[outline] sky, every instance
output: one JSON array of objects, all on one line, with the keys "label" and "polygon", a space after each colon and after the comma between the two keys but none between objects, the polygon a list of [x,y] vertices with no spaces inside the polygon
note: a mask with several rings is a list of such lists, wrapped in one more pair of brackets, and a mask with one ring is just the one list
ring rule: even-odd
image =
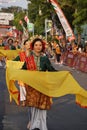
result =
[{"label": "sky", "polygon": [[[0,7],[3,8],[13,6],[19,6],[25,9],[27,9],[27,0],[0,0]],[[8,1],[11,1],[9,3],[5,3]],[[14,1],[14,2],[13,3],[13,1]]]}]

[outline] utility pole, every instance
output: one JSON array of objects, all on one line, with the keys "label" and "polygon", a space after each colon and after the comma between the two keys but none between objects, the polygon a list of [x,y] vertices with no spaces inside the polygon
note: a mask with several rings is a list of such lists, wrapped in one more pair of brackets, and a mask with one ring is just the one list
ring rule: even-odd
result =
[{"label": "utility pole", "polygon": [[45,36],[47,42],[47,19],[45,19]]},{"label": "utility pole", "polygon": [[[48,20],[46,17],[45,22],[45,37],[47,42],[47,33],[51,31],[52,27],[52,20]],[[50,26],[49,27],[49,25],[50,25]]]}]

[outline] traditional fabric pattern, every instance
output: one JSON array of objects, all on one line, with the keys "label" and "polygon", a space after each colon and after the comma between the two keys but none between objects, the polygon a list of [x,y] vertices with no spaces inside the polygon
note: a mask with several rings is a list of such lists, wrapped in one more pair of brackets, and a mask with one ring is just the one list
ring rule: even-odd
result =
[{"label": "traditional fabric pattern", "polygon": [[25,61],[26,55],[24,51],[20,51],[22,52],[19,52],[20,61]]},{"label": "traditional fabric pattern", "polygon": [[[26,106],[28,106],[35,107],[41,109],[50,109],[51,105],[51,98],[41,93],[35,89],[27,85],[26,86]],[[30,70],[34,70],[32,71],[37,70],[39,70],[40,64],[40,58],[38,61],[39,56],[38,58],[34,55],[35,56],[32,55],[26,58],[27,69]]]},{"label": "traditional fabric pattern", "polygon": [[36,70],[36,64],[35,64],[33,55],[32,55],[28,57],[26,57],[26,59],[27,69],[30,70]]},{"label": "traditional fabric pattern", "polygon": [[35,55],[34,54],[34,58],[37,68],[37,70],[40,70],[40,55],[39,57]]},{"label": "traditional fabric pattern", "polygon": [[52,104],[52,99],[48,97],[50,96],[47,96],[41,93],[35,89],[27,85],[26,86],[26,93],[27,91],[26,98],[26,105],[29,106],[34,107],[45,110],[50,109],[50,108]]}]

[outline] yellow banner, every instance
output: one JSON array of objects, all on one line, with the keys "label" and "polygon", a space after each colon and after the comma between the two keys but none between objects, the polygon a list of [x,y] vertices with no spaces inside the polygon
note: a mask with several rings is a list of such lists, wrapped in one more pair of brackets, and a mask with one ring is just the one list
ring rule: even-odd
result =
[{"label": "yellow banner", "polygon": [[10,96],[14,99],[17,104],[19,104],[18,99],[18,90],[14,83],[15,80],[21,81],[20,80],[36,89],[37,90],[46,95],[53,97],[60,97],[69,94],[74,94],[76,97],[76,103],[77,103],[83,107],[87,107],[87,91],[81,87],[73,77],[69,71],[65,71],[51,72],[34,71],[22,70],[20,69],[23,64],[23,62],[13,61],[7,61],[6,78],[7,85],[9,92]]},{"label": "yellow banner", "polygon": [[4,50],[4,47],[2,46],[0,46],[0,50]]},{"label": "yellow banner", "polygon": [[21,50],[19,49],[17,50],[0,50],[0,55],[5,56],[3,57],[7,57],[7,59],[11,60],[15,58],[17,55],[18,57],[18,55]]}]

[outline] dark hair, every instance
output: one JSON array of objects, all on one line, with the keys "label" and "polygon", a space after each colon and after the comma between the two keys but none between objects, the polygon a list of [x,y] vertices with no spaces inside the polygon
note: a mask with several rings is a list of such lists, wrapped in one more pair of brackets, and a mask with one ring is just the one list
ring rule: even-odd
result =
[{"label": "dark hair", "polygon": [[27,39],[24,41],[24,46],[26,43],[26,42],[30,41]]},{"label": "dark hair", "polygon": [[34,47],[34,44],[38,41],[40,41],[42,44],[42,52],[44,52],[45,48],[45,43],[42,39],[38,38],[36,38],[32,41],[31,46],[32,51]]},{"label": "dark hair", "polygon": [[8,40],[8,44],[9,42],[10,40],[13,44],[14,40],[10,38]]},{"label": "dark hair", "polygon": [[19,43],[19,41],[17,40],[15,40],[14,43],[16,42]]}]

